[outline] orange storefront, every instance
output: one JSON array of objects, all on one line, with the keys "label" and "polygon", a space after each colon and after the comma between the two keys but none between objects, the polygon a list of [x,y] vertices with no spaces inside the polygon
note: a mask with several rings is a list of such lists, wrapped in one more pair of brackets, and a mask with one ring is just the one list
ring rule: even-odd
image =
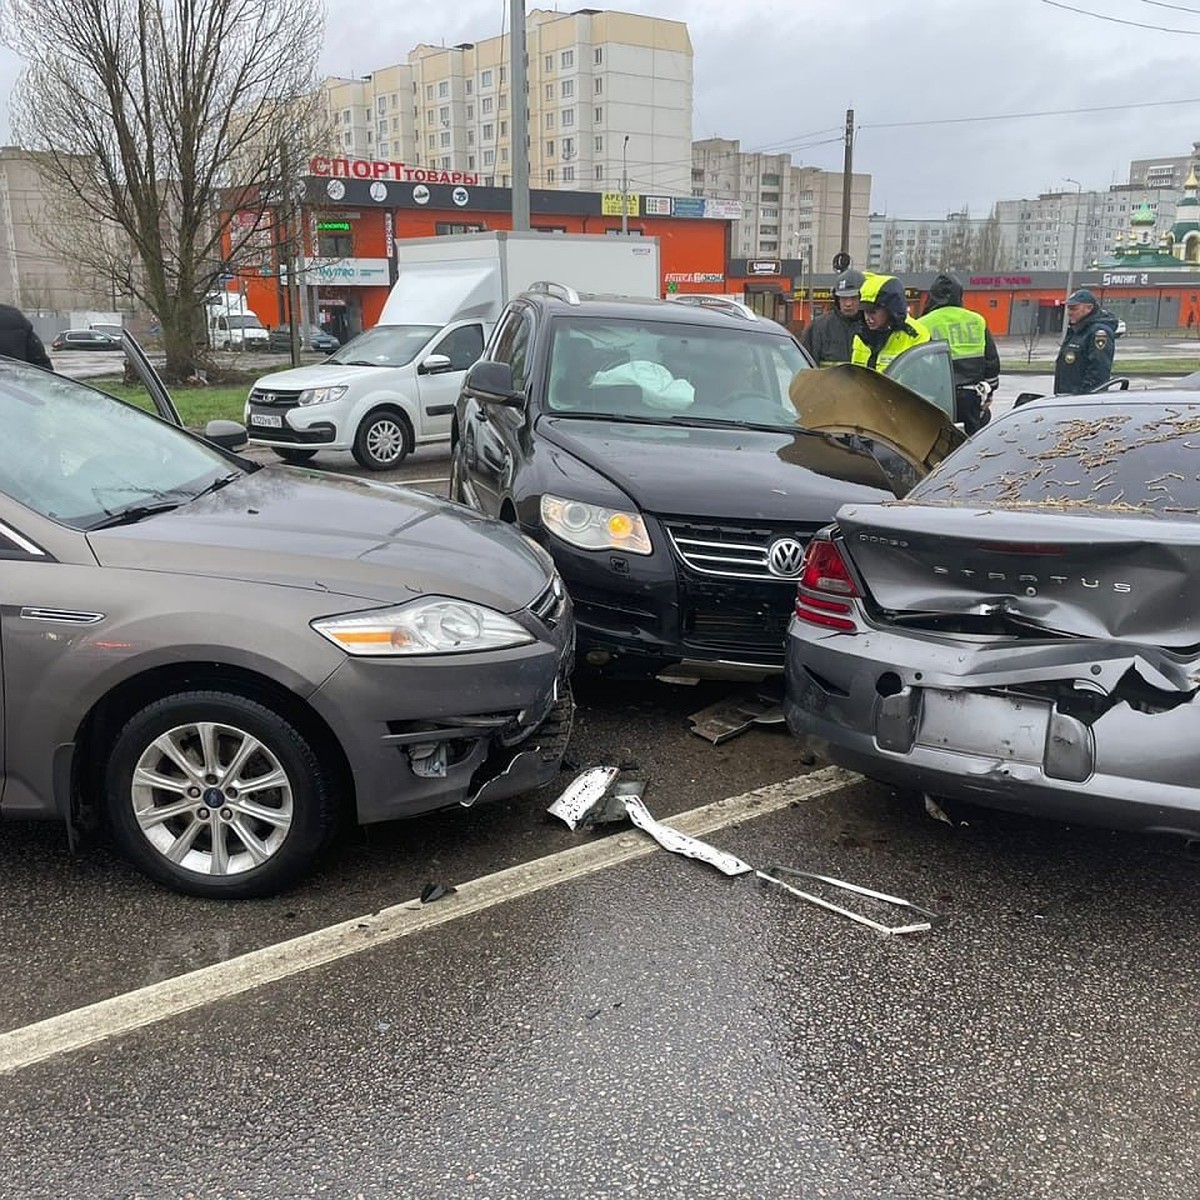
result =
[{"label": "orange storefront", "polygon": [[[324,325],[343,338],[376,324],[395,278],[393,249],[396,239],[512,229],[510,191],[474,186],[470,175],[455,183],[411,178],[419,173],[431,178],[438,174],[407,171],[407,179],[318,175],[307,178],[299,232],[301,279],[305,286],[301,304],[307,323]],[[625,224],[629,235],[658,238],[663,292],[726,292],[730,219],[703,215],[703,200],[629,195]],[[259,229],[238,258],[228,290],[241,291],[263,324],[273,328],[287,323],[286,250],[289,230],[267,224]],[[622,226],[620,194],[534,190],[531,194],[531,228],[553,233],[620,235]],[[233,209],[232,226],[250,219]]]}]

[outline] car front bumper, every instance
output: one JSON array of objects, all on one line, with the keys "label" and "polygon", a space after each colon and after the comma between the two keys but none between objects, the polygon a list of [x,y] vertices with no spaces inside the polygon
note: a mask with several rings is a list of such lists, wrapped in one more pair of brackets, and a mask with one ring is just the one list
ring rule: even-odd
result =
[{"label": "car front bumper", "polygon": [[855,634],[830,633],[794,619],[790,625],[785,678],[785,711],[789,727],[816,752],[838,764],[898,786],[1014,811],[1109,827],[1200,837],[1200,781],[1195,773],[1194,748],[1200,723],[1192,666],[1160,650],[1112,642],[1007,640],[996,642],[874,629]]},{"label": "car front bumper", "polygon": [[347,658],[311,698],[312,705],[335,733],[347,758],[355,789],[358,822],[364,824],[410,816],[454,805],[508,797],[550,783],[557,775],[570,733],[573,709],[569,678],[574,651],[574,629],[569,603],[553,628],[536,643],[505,651],[403,660]]}]

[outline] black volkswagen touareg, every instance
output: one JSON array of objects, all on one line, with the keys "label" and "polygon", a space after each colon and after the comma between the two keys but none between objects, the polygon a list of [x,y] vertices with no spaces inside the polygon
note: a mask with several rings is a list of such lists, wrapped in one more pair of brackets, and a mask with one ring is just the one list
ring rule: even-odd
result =
[{"label": "black volkswagen touareg", "polygon": [[[819,432],[803,427],[788,389],[799,372],[818,374],[796,339],[782,326],[731,300],[691,297],[692,303],[583,296],[560,284],[542,283],[515,298],[502,313],[483,356],[466,374],[452,429],[451,497],[512,523],[550,550],[575,603],[580,663],[613,674],[645,675],[663,672],[752,679],[782,671],[785,636],[806,543],[848,501],[874,502],[899,490],[889,479],[889,457],[860,432]],[[952,398],[945,345],[937,343],[924,356],[923,377],[942,377]],[[881,378],[860,368],[844,367],[867,381]],[[933,406],[883,380],[926,410]]]}]

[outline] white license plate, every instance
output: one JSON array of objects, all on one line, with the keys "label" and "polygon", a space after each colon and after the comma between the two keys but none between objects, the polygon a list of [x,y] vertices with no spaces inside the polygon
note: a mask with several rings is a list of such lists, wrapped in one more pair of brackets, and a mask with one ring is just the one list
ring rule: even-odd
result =
[{"label": "white license plate", "polygon": [[282,417],[278,415],[261,413],[250,413],[250,424],[253,426],[275,428],[282,428]]},{"label": "white license plate", "polygon": [[1034,765],[1043,764],[1051,706],[1045,702],[973,693],[925,689],[922,694],[922,710],[917,742],[927,747]]}]

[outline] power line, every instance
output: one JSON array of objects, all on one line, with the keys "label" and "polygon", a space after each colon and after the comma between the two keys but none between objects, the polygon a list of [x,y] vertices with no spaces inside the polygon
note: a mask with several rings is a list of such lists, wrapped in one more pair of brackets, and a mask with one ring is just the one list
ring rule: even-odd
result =
[{"label": "power line", "polygon": [[1200,15],[1200,10],[1184,6],[1167,3],[1162,0],[1143,0],[1143,2],[1157,6],[1178,11],[1190,13],[1196,15]]},{"label": "power line", "polygon": [[1167,27],[1123,19],[1093,12],[1064,3],[1059,0],[1041,0],[1051,6],[1099,20],[1150,30],[1196,36],[1200,36],[1200,30],[1192,30]]},{"label": "power line", "polygon": [[[1138,102],[1118,105],[1096,106],[1075,109],[1049,110],[913,121],[863,125],[858,126],[858,130],[869,129],[873,130],[917,127],[1010,120],[1119,111],[1142,108],[1192,104],[1200,104],[1200,99],[1173,100]],[[1047,4],[1057,0],[1042,0]]]}]

